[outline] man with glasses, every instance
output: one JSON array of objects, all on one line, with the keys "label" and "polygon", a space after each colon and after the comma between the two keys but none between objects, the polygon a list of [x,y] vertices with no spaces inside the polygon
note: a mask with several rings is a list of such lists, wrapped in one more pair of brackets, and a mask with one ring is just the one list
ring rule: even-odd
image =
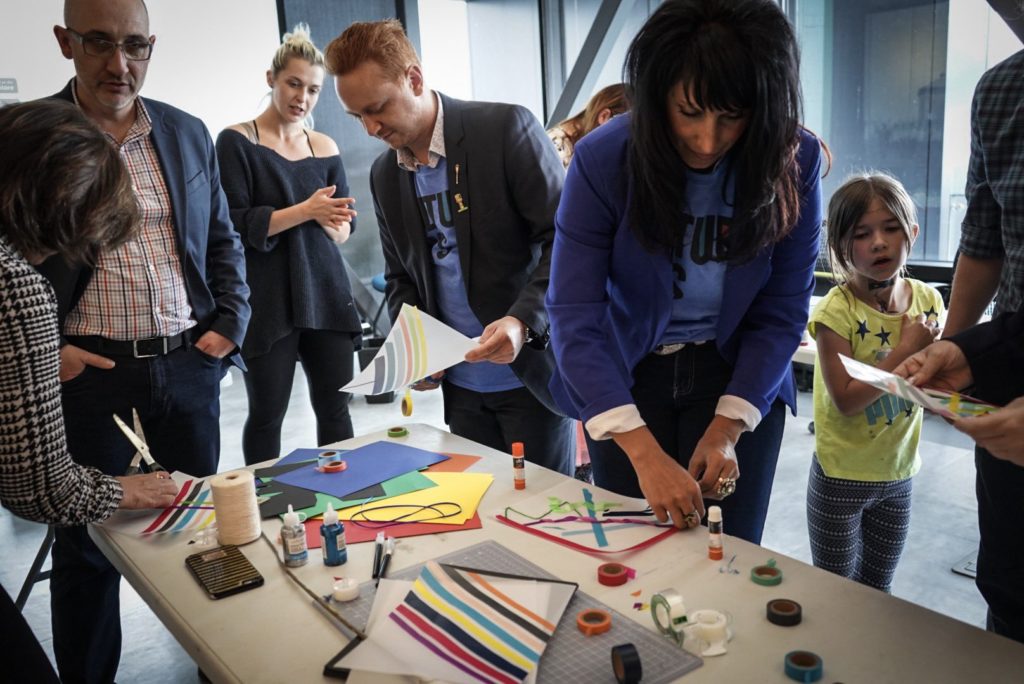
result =
[{"label": "man with glasses", "polygon": [[[211,137],[201,121],[167,104],[139,97],[156,40],[149,32],[148,12],[142,0],[65,0],[63,25],[53,29],[63,55],[74,62],[75,76],[56,97],[73,102],[109,137],[128,169],[143,215],[135,238],[116,250],[97,254],[90,265],[71,265],[52,258],[39,268],[55,285],[62,331],[61,366],[62,398],[69,450],[76,461],[112,475],[124,475],[135,450],[113,422],[114,413],[130,424],[136,409],[154,459],[167,468],[202,477],[216,472],[219,458],[219,384],[227,368],[226,358],[241,366],[238,354],[250,314],[241,243],[230,221]],[[58,528],[53,553],[51,600],[55,656],[62,681],[111,682],[115,678],[120,652],[119,575],[90,540],[84,527]]]}]

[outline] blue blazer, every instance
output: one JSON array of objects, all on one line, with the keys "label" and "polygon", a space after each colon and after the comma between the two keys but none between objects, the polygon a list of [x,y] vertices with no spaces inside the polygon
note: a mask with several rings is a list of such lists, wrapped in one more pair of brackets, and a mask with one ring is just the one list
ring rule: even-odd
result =
[{"label": "blue blazer", "polygon": [[[219,170],[212,140],[205,126],[199,119],[169,105],[154,100],[142,99],[153,122],[151,135],[171,201],[178,251],[188,299],[200,333],[212,329],[241,347],[251,312],[249,301],[250,291],[245,279],[245,261],[240,239],[232,224],[224,194],[221,188]],[[62,330],[67,315],[74,307],[92,276],[92,268],[85,266],[70,266],[58,257],[51,257],[37,269],[51,281],[57,297],[59,318]],[[73,102],[71,81],[54,98]],[[245,369],[238,352],[229,357],[234,364]]]},{"label": "blue blazer", "polygon": [[[629,116],[619,116],[582,139],[575,150],[558,209],[549,288],[546,299],[557,366],[550,388],[554,398],[567,413],[586,421],[610,409],[634,403],[631,393],[633,368],[659,344],[671,318],[673,271],[668,253],[647,251],[636,239],[628,223],[629,189],[627,154],[630,138]],[[790,235],[745,264],[728,266],[716,338],[717,349],[735,368],[725,393],[743,398],[765,415],[775,399],[780,396],[795,412],[795,387],[790,360],[800,341],[808,317],[821,229],[820,146],[815,136],[803,130],[799,150],[801,214]]]}]

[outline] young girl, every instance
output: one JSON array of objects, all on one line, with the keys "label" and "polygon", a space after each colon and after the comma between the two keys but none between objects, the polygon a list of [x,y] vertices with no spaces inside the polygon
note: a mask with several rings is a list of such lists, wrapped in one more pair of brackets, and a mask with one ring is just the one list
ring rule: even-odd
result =
[{"label": "young girl", "polygon": [[816,453],[811,466],[807,498],[808,526],[814,565],[888,592],[908,533],[913,476],[921,466],[917,451],[922,423],[922,408],[850,378],[840,361],[840,354],[889,371],[937,337],[944,304],[937,290],[919,281],[903,277],[905,263],[918,232],[914,204],[901,183],[887,175],[874,173],[851,177],[833,194],[827,212],[828,244],[837,284],[816,306],[807,327],[818,346],[814,383],[814,410]]}]

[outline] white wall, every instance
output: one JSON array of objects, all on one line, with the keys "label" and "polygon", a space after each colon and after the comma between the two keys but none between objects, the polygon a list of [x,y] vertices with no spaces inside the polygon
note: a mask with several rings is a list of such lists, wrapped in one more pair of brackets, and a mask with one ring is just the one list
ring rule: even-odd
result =
[{"label": "white wall", "polygon": [[[201,118],[215,135],[225,126],[254,116],[266,91],[265,72],[279,42],[276,1],[270,0],[149,0],[150,31],[158,37],[142,94],[172,104]],[[53,24],[62,24],[63,0],[0,0],[0,78],[17,78],[18,93],[0,95],[4,99],[31,100],[58,92],[74,73],[72,63],[62,57],[52,31]]]}]

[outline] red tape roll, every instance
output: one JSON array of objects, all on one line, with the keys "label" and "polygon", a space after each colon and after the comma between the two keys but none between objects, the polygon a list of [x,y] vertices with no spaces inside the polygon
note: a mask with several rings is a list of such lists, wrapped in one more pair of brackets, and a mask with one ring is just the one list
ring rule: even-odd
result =
[{"label": "red tape roll", "polygon": [[336,461],[327,464],[322,467],[322,472],[327,473],[335,473],[343,471],[347,469],[347,463],[344,461]]},{"label": "red tape roll", "polygon": [[605,563],[598,567],[598,580],[600,584],[607,586],[617,586],[625,584],[629,577],[628,570],[624,565],[617,563]]}]

